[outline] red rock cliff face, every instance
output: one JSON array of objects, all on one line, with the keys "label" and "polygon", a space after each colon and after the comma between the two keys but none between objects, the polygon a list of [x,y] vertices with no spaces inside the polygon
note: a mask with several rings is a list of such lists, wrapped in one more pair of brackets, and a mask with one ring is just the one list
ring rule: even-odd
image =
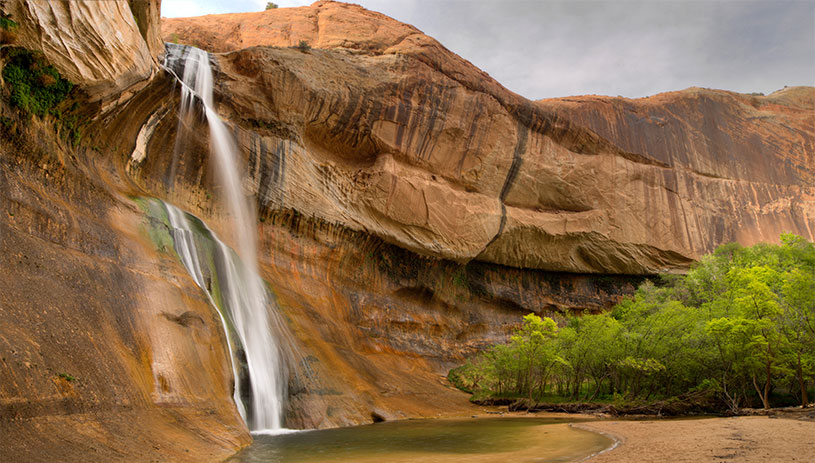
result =
[{"label": "red rock cliff face", "polygon": [[790,87],[764,97],[695,88],[636,100],[593,96],[543,100],[538,104],[594,131],[630,153],[643,153],[662,167],[663,176],[654,178],[653,187],[669,191],[681,208],[657,206],[654,212],[643,210],[643,215],[660,211],[670,213],[672,239],[688,247],[708,252],[722,242],[737,241],[743,243],[775,241],[782,232],[794,232],[810,237],[813,231],[813,186],[815,182],[815,91],[807,87]]},{"label": "red rock cliff face", "polygon": [[[789,230],[813,240],[813,88],[789,89],[764,98],[696,89],[634,101],[591,97],[534,102],[519,97],[415,28],[353,5],[322,1],[310,7],[163,21],[163,38],[213,50],[218,108],[240,142],[248,175],[246,190],[257,197],[262,268],[303,355],[291,385],[288,426],[325,427],[370,421],[373,413],[390,418],[467,412],[466,397],[445,383],[446,370],[486,344],[501,340],[530,311],[551,316],[607,309],[646,275],[665,270],[683,271],[699,254],[733,238],[747,245]],[[179,129],[199,136],[178,144],[178,87],[173,77],[159,67],[155,2],[106,2],[102,11],[89,3],[12,1],[1,6],[21,22],[19,43],[41,51],[89,94],[80,109],[83,140],[75,147],[62,141],[51,122],[28,124],[6,104],[0,175],[0,273],[4,278],[0,317],[2,436],[17,436],[0,459],[78,459],[96,449],[102,459],[136,457],[196,461],[221,457],[249,441],[230,396],[230,373],[216,316],[172,252],[142,233],[149,221],[131,196],[158,196],[199,216],[223,235],[225,219],[208,154],[205,121],[199,120]],[[309,51],[288,47],[308,41]]]},{"label": "red rock cliff face", "polygon": [[[726,242],[776,241],[781,232],[795,232],[812,240],[815,216],[813,88],[786,89],[765,98],[695,89],[638,100],[585,97],[535,102],[519,97],[415,28],[353,5],[320,1],[311,6],[261,12],[163,20],[164,40],[196,45],[216,53],[219,110],[235,127],[259,201],[264,271],[312,357],[314,376],[339,394],[319,399],[336,414],[315,425],[351,420],[377,408],[393,415],[420,413],[413,405],[430,390],[435,398],[446,397],[433,378],[487,342],[503,339],[521,314],[530,311],[550,315],[586,310],[603,310],[632,288],[637,279],[601,276],[683,271],[699,256]],[[139,171],[139,179],[154,178],[166,162],[156,149]],[[318,388],[306,388],[298,400],[310,405]],[[306,41],[312,49],[291,48]]]},{"label": "red rock cliff face", "polygon": [[[321,1],[309,7],[240,14],[164,20],[164,37],[225,53],[218,57],[221,110],[230,120],[254,134],[241,140],[260,169],[268,152],[282,158],[271,190],[265,177],[257,180],[262,203],[271,208],[287,207],[356,230],[363,230],[418,253],[465,262],[475,260],[516,267],[573,272],[644,274],[684,269],[697,257],[722,243],[735,240],[745,244],[776,239],[785,230],[813,239],[813,88],[799,88],[761,98],[702,90],[637,100],[569,99],[532,103],[512,93],[471,65],[412,27],[352,5]],[[286,47],[305,41],[316,49],[304,52]]]},{"label": "red rock cliff face", "polygon": [[0,104],[0,316],[0,462],[63,461],[221,461],[252,440],[232,400],[232,373],[220,320],[170,248],[169,234],[161,244],[152,239],[147,230],[162,230],[163,224],[153,224],[128,194],[137,194],[103,144],[93,148],[89,138],[103,139],[84,124],[97,117],[102,106],[115,109],[159,74],[147,45],[137,29],[132,14],[151,5],[155,12],[152,27],[144,30],[147,38],[158,29],[158,1],[140,2],[131,13],[127,2],[7,2],[0,5],[18,24],[15,44],[42,52],[66,76],[82,87],[61,109],[67,113],[76,102],[85,143],[68,143],[58,118],[25,115],[8,104],[7,88],[3,88]]},{"label": "red rock cliff face", "polygon": [[150,460],[195,461],[224,459],[251,439],[231,399],[232,374],[219,317],[169,248],[156,246],[146,231],[152,227],[141,209],[123,193],[127,187],[109,171],[110,165],[96,151],[73,147],[54,133],[52,124],[20,117],[3,102],[0,111],[5,122],[0,133],[0,406],[0,461],[117,461]]}]

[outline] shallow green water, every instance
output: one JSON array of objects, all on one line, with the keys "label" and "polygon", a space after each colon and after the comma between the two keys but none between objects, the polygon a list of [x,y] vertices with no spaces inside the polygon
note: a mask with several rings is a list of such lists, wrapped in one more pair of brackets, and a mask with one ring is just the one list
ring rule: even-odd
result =
[{"label": "shallow green water", "polygon": [[503,417],[484,419],[458,419],[408,420],[345,428],[303,432],[274,436],[256,436],[253,444],[230,460],[237,462],[376,462],[380,463],[413,462],[552,462],[577,460],[609,447],[613,442],[604,436],[569,427],[567,423],[575,420],[561,419]]}]

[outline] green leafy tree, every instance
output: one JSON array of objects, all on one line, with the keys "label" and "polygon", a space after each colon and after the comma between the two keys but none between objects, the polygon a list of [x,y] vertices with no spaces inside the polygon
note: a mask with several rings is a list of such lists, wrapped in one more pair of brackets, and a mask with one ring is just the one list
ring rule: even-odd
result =
[{"label": "green leafy tree", "polygon": [[747,355],[743,360],[750,372],[752,382],[765,408],[770,409],[769,397],[773,376],[781,367],[779,358],[786,340],[778,328],[779,317],[782,312],[778,302],[778,295],[771,289],[778,281],[778,273],[767,265],[747,268],[734,268],[729,273],[732,283],[736,316],[731,319],[734,326],[741,335],[740,342],[745,343]]},{"label": "green leafy tree", "polygon": [[811,270],[792,269],[783,276],[782,299],[783,314],[781,325],[783,333],[787,339],[787,345],[791,355],[791,361],[800,390],[800,397],[802,406],[808,406],[807,381],[815,375],[815,273]]},{"label": "green leafy tree", "polygon": [[542,389],[549,371],[557,359],[551,340],[556,336],[558,329],[557,324],[550,318],[543,318],[531,313],[524,317],[522,326],[511,338],[510,347],[518,358],[518,390],[527,392],[530,402],[535,388]]},{"label": "green leafy tree", "polygon": [[692,397],[699,392],[716,392],[723,406],[735,409],[745,404],[760,404],[769,409],[771,393],[799,397],[802,405],[809,403],[808,385],[815,380],[815,245],[797,236],[782,234],[781,245],[759,244],[747,248],[734,244],[721,246],[712,254],[704,257],[684,276],[669,276],[641,285],[633,296],[625,299],[609,313],[571,317],[560,330],[554,321],[529,314],[507,343],[493,346],[457,370],[460,384],[470,386],[480,394],[532,398],[546,395],[547,384],[553,384],[560,400],[593,400],[611,397],[615,400],[646,401],[676,397]]}]

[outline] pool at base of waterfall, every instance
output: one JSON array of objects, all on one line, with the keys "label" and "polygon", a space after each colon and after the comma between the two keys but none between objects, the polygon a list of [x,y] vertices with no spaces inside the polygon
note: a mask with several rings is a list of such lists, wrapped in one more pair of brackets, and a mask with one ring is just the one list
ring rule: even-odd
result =
[{"label": "pool at base of waterfall", "polygon": [[336,429],[304,431],[279,435],[256,435],[252,445],[233,457],[230,462],[316,463],[321,462],[390,463],[413,462],[466,462],[470,463],[489,462],[558,462],[577,461],[611,447],[615,443],[608,437],[568,426],[574,419],[560,418],[489,417],[464,419],[424,419],[396,421]]}]

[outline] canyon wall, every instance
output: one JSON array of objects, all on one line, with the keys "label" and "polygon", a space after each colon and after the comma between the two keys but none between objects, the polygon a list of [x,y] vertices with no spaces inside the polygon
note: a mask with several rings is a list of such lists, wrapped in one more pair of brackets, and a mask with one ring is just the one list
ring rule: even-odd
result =
[{"label": "canyon wall", "polygon": [[[10,106],[7,81],[0,108],[0,359],[0,461],[221,461],[252,440],[232,400],[232,373],[220,319],[175,255],[167,226],[151,222],[140,204],[129,195],[137,193],[117,170],[117,162],[92,140],[94,133],[83,125],[106,108],[115,108],[146,86],[160,71],[136,27],[127,2],[3,2],[3,13],[16,21],[12,44],[39,51],[67,77],[80,86],[60,108],[61,115],[33,116]],[[153,32],[158,28],[158,2],[140,2],[139,7],[154,5]],[[69,136],[68,120],[80,126],[78,139]]]},{"label": "canyon wall", "polygon": [[[765,97],[695,89],[638,100],[585,96],[533,102],[518,96],[417,29],[354,5],[320,1],[309,7],[161,21],[163,40],[199,46],[214,53],[216,105],[240,145],[247,174],[245,189],[257,201],[261,270],[292,331],[295,354],[287,418],[289,427],[327,427],[394,418],[468,412],[467,398],[445,382],[447,370],[489,343],[501,341],[528,311],[551,316],[606,310],[650,274],[685,271],[698,256],[725,242],[775,241],[786,230],[814,240],[815,214],[815,88],[790,88]],[[166,225],[151,219],[139,197],[158,197],[193,213],[233,244],[209,155],[206,121],[202,117],[179,124],[179,83],[160,65],[159,2],[45,2],[14,0],[0,8],[20,23],[16,45],[40,51],[79,88],[71,96],[82,137],[68,142],[57,117],[23,117],[3,99],[3,138],[0,177],[0,265],[5,289],[0,294],[0,408],[0,431],[17,443],[2,446],[1,459],[74,459],[96,452],[104,460],[127,459],[128,455],[192,461],[222,458],[250,440],[231,399],[231,371],[217,315],[174,254]]]},{"label": "canyon wall", "polygon": [[[645,274],[686,269],[690,262],[724,242],[738,241],[746,245],[777,238],[780,231],[791,231],[813,239],[813,89],[801,88],[764,97],[740,96],[725,92],[693,90],[641,100],[622,100],[608,108],[575,99],[533,103],[503,88],[499,83],[414,28],[354,5],[320,1],[310,7],[164,20],[163,37],[225,54],[217,56],[222,113],[241,127],[257,128],[243,146],[252,151],[276,153],[285,169],[271,190],[260,180],[260,201],[272,207],[289,207],[308,215],[369,233],[418,253],[464,262],[480,261],[516,267],[583,273]],[[290,48],[302,42],[313,49]]]},{"label": "canyon wall", "polygon": [[231,400],[232,375],[220,320],[175,255],[167,227],[161,247],[147,232],[159,225],[149,223],[137,203],[126,197],[97,151],[73,148],[64,138],[54,135],[52,124],[22,117],[3,103],[0,148],[0,358],[0,461],[126,461],[160,459],[176,461],[222,460],[251,439]]}]

